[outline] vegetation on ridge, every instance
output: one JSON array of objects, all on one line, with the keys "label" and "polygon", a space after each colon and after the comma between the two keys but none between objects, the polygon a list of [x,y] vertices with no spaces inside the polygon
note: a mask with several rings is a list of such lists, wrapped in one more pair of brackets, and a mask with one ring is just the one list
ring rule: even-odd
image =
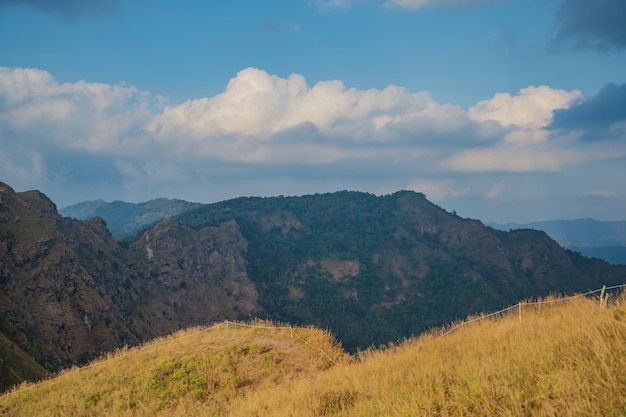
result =
[{"label": "vegetation on ridge", "polygon": [[[218,415],[227,416],[442,416],[476,415],[480,416],[579,415],[592,416],[625,415],[626,408],[626,297],[622,296],[602,309],[597,301],[582,297],[525,307],[520,321],[517,311],[501,319],[489,318],[468,322],[448,335],[443,327],[396,346],[359,353],[357,361],[349,361],[327,335],[313,329],[295,329],[314,348],[291,335],[288,327],[278,330],[226,327],[200,332],[194,329],[176,335],[171,339],[158,340],[144,348],[118,352],[94,363],[86,369],[68,371],[56,379],[38,386],[26,385],[0,399],[0,415],[170,416]],[[318,353],[321,348],[338,362],[335,366]]]},{"label": "vegetation on ridge", "polygon": [[198,207],[175,218],[180,223],[197,229],[235,220],[247,242],[246,267],[249,278],[256,284],[263,318],[298,324],[308,324],[331,329],[349,353],[398,341],[474,313],[496,310],[528,297],[545,296],[553,292],[570,293],[583,292],[602,285],[621,284],[626,267],[612,267],[600,261],[587,261],[578,254],[564,250],[543,232],[528,230],[505,232],[487,228],[479,220],[464,219],[437,206],[420,193],[402,191],[383,196],[357,192],[342,192],[295,197],[241,198]]}]

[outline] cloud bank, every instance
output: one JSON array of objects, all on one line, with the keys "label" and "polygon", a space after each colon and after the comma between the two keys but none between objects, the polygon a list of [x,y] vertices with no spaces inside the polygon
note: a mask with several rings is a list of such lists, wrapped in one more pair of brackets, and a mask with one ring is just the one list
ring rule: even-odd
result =
[{"label": "cloud bank", "polygon": [[[465,110],[453,104],[436,102],[427,92],[411,92],[399,86],[365,90],[350,88],[336,79],[309,85],[299,73],[283,78],[256,68],[246,68],[235,75],[220,94],[170,105],[161,97],[125,84],[113,85],[83,81],[61,84],[44,69],[0,68],[0,176],[17,188],[41,188],[43,183],[52,183],[123,188],[138,199],[163,195],[162,190],[193,184],[265,183],[264,192],[280,194],[281,181],[307,182],[319,184],[366,184],[369,191],[404,188],[425,188],[434,200],[475,194],[484,199],[496,199],[512,188],[502,178],[488,177],[500,173],[558,172],[572,166],[624,154],[624,149],[606,151],[572,133],[572,120],[579,120],[578,113],[593,115],[596,109],[622,102],[623,86],[610,86],[587,102],[579,91],[567,91],[533,85],[514,94],[500,93]],[[483,175],[486,181],[482,187],[472,188],[471,181],[459,181],[462,175]],[[623,114],[617,111],[611,122],[623,120]]]},{"label": "cloud bank", "polygon": [[556,111],[552,126],[557,128],[604,131],[618,125],[626,123],[626,84],[617,85],[615,84],[608,84],[593,98],[567,110]]},{"label": "cloud bank", "polygon": [[556,15],[556,21],[560,28],[555,41],[560,42],[571,42],[576,46],[596,49],[606,51],[613,49],[620,50],[626,48],[626,3],[622,0],[599,0],[595,1],[579,0],[565,0],[560,7]]}]

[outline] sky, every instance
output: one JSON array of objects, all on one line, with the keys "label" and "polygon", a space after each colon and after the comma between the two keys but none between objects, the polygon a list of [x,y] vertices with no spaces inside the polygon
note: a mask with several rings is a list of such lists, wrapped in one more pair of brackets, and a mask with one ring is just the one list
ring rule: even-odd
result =
[{"label": "sky", "polygon": [[162,197],[209,203],[242,196],[300,195],[348,190],[384,195],[400,190],[415,190],[448,211],[487,222],[523,222],[560,219],[626,220],[626,2],[622,0],[223,0],[0,0],[0,179],[18,191],[39,189],[60,207],[95,199],[141,202]]}]

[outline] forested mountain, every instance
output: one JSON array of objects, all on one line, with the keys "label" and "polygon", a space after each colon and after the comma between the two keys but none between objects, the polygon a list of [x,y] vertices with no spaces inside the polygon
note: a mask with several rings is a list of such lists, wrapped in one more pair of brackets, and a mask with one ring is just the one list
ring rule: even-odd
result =
[{"label": "forested mountain", "polygon": [[157,223],[129,241],[116,242],[102,217],[81,221],[60,217],[53,202],[38,191],[16,193],[6,184],[0,184],[0,314],[5,324],[0,329],[9,340],[51,370],[90,359],[99,353],[168,333],[179,328],[227,319],[269,318],[277,321],[318,326],[332,331],[349,351],[395,341],[462,317],[470,313],[500,309],[523,298],[556,292],[571,293],[625,282],[626,268],[564,250],[544,232],[531,230],[501,231],[484,226],[481,222],[458,217],[429,202],[422,194],[407,191],[381,196],[349,191],[298,197],[240,198],[213,204],[199,205]]},{"label": "forested mountain", "polygon": [[571,251],[565,251],[544,232],[525,230],[505,232],[486,227],[477,220],[463,219],[429,202],[423,194],[405,191],[379,197],[369,194],[348,191],[299,197],[258,198],[241,198],[200,207],[182,214],[175,220],[192,227],[204,227],[232,220],[236,221],[248,243],[247,261],[249,278],[257,284],[259,301],[267,318],[301,324],[310,323],[333,330],[349,350],[399,339],[465,316],[469,313],[499,309],[526,297],[558,292],[570,293],[598,287],[605,283],[621,283],[626,277],[626,268],[616,268],[598,260],[589,260]]}]

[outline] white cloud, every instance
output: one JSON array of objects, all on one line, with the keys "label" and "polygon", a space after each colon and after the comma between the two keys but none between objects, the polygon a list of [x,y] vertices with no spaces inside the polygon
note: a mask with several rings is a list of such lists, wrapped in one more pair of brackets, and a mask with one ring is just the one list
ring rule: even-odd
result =
[{"label": "white cloud", "polygon": [[468,113],[471,119],[481,122],[490,121],[495,121],[504,126],[514,125],[521,128],[532,129],[537,129],[545,127],[552,121],[554,110],[565,109],[581,101],[583,97],[579,91],[575,90],[570,92],[563,90],[559,90],[544,86],[536,87],[532,86],[520,90],[518,96],[512,96],[508,93],[499,93],[489,100],[482,101],[471,107]]},{"label": "white cloud", "polygon": [[554,133],[546,129],[552,120],[556,110],[565,109],[582,101],[583,97],[579,90],[569,91],[554,89],[547,86],[530,87],[519,90],[518,95],[512,96],[508,93],[498,93],[491,99],[482,101],[471,107],[468,112],[469,118],[481,124],[498,123],[504,130],[500,141],[488,147],[466,149],[456,152],[444,161],[444,165],[451,169],[467,172],[486,172],[490,171],[509,172],[556,172],[561,170],[564,166],[577,163],[585,159],[585,155],[571,146],[576,136],[554,137]]},{"label": "white cloud", "polygon": [[36,69],[0,68],[0,122],[18,134],[34,143],[46,142],[52,139],[62,146],[94,152],[113,151],[133,144],[127,141],[129,135],[135,135],[151,119],[154,105],[158,107],[160,98],[152,99],[150,95],[132,86],[82,82],[60,84],[46,71]]},{"label": "white cloud", "polygon": [[330,148],[336,159],[343,154],[363,152],[369,146],[408,140],[419,142],[467,127],[471,122],[459,107],[435,102],[428,93],[410,93],[404,88],[389,86],[382,90],[359,90],[347,87],[340,81],[322,81],[310,88],[301,75],[293,74],[284,79],[255,68],[249,68],[239,72],[228,84],[224,92],[214,97],[187,101],[177,106],[168,107],[149,124],[148,131],[162,143],[172,142],[172,146],[180,155],[190,151],[195,155],[219,157],[228,160],[268,162],[284,158],[280,151],[289,148],[291,157],[297,160],[328,162]]},{"label": "white cloud", "polygon": [[[80,82],[60,84],[46,71],[31,69],[4,69],[0,70],[0,122],[33,146],[44,145],[126,157],[146,155],[180,162],[205,158],[246,163],[335,163],[346,159],[391,160],[428,165],[466,171],[491,170],[558,170],[560,159],[540,147],[519,149],[502,142],[540,144],[546,141],[547,132],[540,128],[548,123],[553,111],[579,99],[580,94],[536,86],[521,90],[519,95],[497,94],[492,100],[482,101],[465,113],[459,106],[438,103],[426,92],[412,93],[401,87],[391,85],[383,89],[359,90],[347,87],[340,81],[323,81],[309,87],[303,76],[295,74],[282,78],[254,68],[244,69],[230,80],[223,93],[165,107],[162,100],[132,86]],[[487,142],[488,146],[480,150],[474,147]]]},{"label": "white cloud", "polygon": [[[318,192],[324,184],[368,184],[367,192],[396,186],[421,191],[434,201],[468,198],[469,184],[489,192],[472,196],[495,199],[511,181],[505,176],[529,172],[556,172],[586,161],[620,160],[626,153],[623,147],[606,148],[594,142],[585,142],[566,130],[550,131],[546,128],[556,109],[566,108],[581,98],[580,92],[557,90],[545,86],[522,89],[517,95],[499,94],[466,110],[453,104],[436,102],[427,92],[414,93],[394,84],[382,89],[358,90],[337,80],[323,81],[309,87],[303,75],[293,74],[284,78],[250,67],[233,76],[221,94],[167,106],[161,98],[132,86],[85,82],[60,83],[43,70],[0,68],[0,177],[11,185],[38,188],[38,184],[71,183],[80,177],[80,189],[87,189],[90,181],[108,189],[121,188],[138,199],[152,190],[177,190],[192,184],[262,183],[271,177],[270,183],[315,183]],[[474,173],[500,172],[501,182],[477,186],[469,180]]]}]

